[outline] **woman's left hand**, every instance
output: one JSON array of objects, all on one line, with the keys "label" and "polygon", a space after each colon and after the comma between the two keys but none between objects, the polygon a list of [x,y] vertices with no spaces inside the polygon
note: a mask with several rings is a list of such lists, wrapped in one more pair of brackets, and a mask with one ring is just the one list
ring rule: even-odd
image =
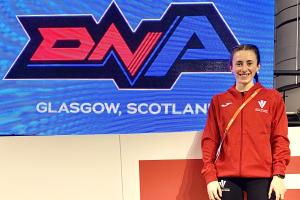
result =
[{"label": "woman's left hand", "polygon": [[269,200],[271,197],[271,195],[274,190],[276,196],[276,200],[282,200],[284,199],[284,195],[286,191],[285,185],[284,183],[284,179],[281,178],[277,176],[273,176],[273,178],[271,182],[269,191],[268,196]]}]

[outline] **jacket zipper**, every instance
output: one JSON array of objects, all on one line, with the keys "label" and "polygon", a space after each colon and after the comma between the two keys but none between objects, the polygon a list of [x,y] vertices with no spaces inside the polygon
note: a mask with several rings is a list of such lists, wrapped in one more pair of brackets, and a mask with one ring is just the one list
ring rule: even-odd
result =
[{"label": "jacket zipper", "polygon": [[[241,110],[241,137],[240,152],[240,161],[239,165],[240,163],[239,169],[239,173],[241,177],[242,158],[242,153],[243,139],[243,110]],[[242,95],[242,103],[244,103],[244,95]]]}]

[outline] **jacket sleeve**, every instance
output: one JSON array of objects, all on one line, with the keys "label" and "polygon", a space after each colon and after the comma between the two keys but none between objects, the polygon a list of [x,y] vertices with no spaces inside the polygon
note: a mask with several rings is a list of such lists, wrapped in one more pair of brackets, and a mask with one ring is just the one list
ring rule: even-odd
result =
[{"label": "jacket sleeve", "polygon": [[276,98],[273,113],[272,127],[271,138],[271,142],[273,161],[273,175],[277,174],[281,174],[284,175],[286,170],[286,168],[290,160],[290,152],[288,134],[288,122],[285,109],[285,106],[281,96],[277,91],[276,94]]},{"label": "jacket sleeve", "polygon": [[201,172],[204,177],[207,184],[212,181],[218,180],[217,179],[217,172],[214,163],[215,158],[220,138],[219,130],[217,120],[215,100],[216,97],[213,97],[212,101],[211,101],[208,113],[208,116],[205,128],[203,132],[201,143],[202,153],[202,157],[204,165],[203,164],[202,172]]}]

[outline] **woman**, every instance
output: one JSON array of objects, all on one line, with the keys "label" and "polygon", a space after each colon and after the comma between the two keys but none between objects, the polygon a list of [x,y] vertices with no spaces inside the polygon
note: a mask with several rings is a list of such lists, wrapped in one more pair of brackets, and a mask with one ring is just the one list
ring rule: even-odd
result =
[{"label": "woman", "polygon": [[287,119],[285,111],[285,107],[281,95],[276,90],[264,88],[259,82],[257,74],[260,68],[260,54],[258,48],[254,45],[247,44],[243,45],[239,45],[231,51],[230,68],[235,77],[236,81],[235,85],[223,93],[214,96],[211,102],[208,115],[207,123],[202,136],[202,152],[204,165],[202,171],[206,181],[209,199],[214,200],[243,200],[244,191],[246,191],[248,200],[266,200],[272,197],[277,200],[284,199],[285,190],[284,181],[285,171],[290,159],[290,154],[287,125]]}]

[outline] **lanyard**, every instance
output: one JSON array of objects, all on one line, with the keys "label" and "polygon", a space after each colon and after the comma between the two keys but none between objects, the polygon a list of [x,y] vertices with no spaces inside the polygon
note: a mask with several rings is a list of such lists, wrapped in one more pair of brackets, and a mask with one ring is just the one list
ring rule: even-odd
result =
[{"label": "lanyard", "polygon": [[250,97],[245,100],[247,101],[244,101],[242,105],[237,109],[227,125],[224,132],[224,136],[217,150],[215,161],[215,163],[218,158],[219,157],[222,145],[225,139],[228,134],[228,132],[231,126],[238,115],[245,106],[260,92],[262,88],[260,88],[256,90]]}]

